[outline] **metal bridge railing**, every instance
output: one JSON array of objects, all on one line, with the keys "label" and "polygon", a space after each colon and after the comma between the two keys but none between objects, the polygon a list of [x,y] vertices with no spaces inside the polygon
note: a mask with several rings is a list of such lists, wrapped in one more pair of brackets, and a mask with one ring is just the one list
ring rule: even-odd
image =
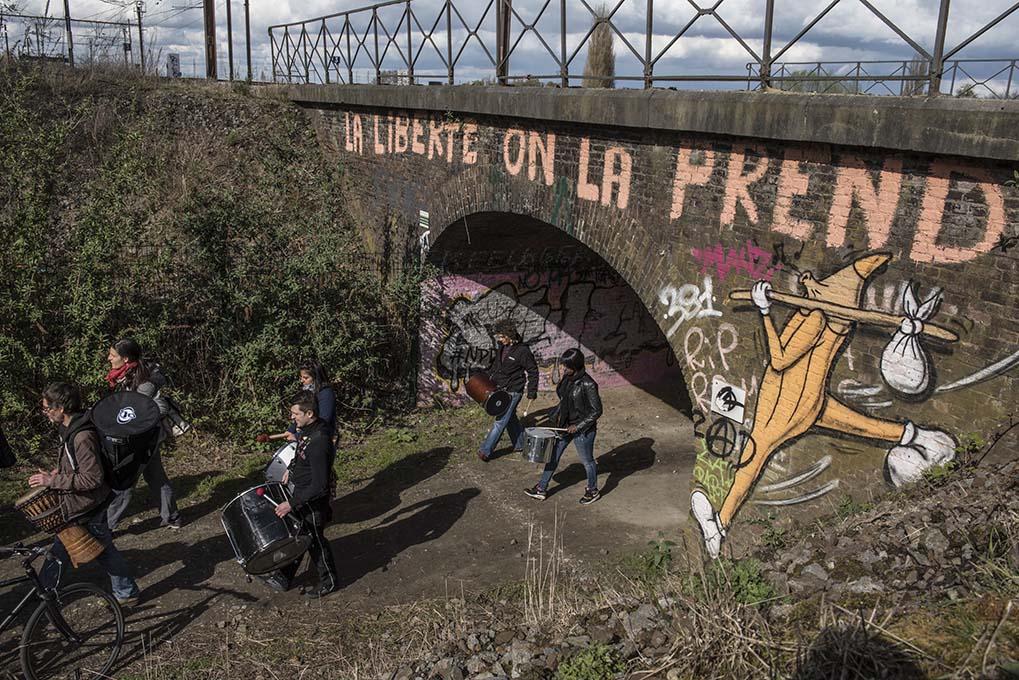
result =
[{"label": "metal bridge railing", "polygon": [[[968,83],[980,95],[1005,96],[1014,92],[1015,59],[987,60],[950,60],[1008,18],[1019,15],[1019,1],[954,45],[947,44],[951,0],[939,0],[936,24],[920,28],[935,38],[926,45],[895,23],[870,0],[831,0],[817,15],[802,23],[802,4],[792,0],[751,0],[750,14],[764,17],[759,26],[737,30],[744,18],[734,13],[728,21],[726,0],[686,0],[693,13],[681,26],[674,5],[655,7],[655,0],[614,0],[596,10],[592,0],[534,0],[538,9],[525,10],[511,0],[443,0],[438,6],[417,4],[412,0],[391,1],[269,28],[274,81],[297,83],[353,83],[359,76],[376,84],[473,81],[509,84],[520,80],[568,86],[584,77],[582,58],[598,25],[608,25],[626,67],[613,79],[648,88],[663,84],[711,82],[723,87],[790,88],[797,83],[855,83],[850,92],[938,95],[946,78],[951,81],[951,91]],[[837,72],[835,62],[782,63],[837,7],[859,8],[888,29],[916,56],[905,62],[839,62]],[[679,43],[710,35],[746,53],[749,63],[744,72],[694,73],[668,66]],[[796,14],[799,31],[776,32],[776,16],[787,20]],[[995,74],[970,73],[979,65]],[[1008,81],[1002,95],[998,80]]]},{"label": "metal bridge railing", "polygon": [[77,19],[69,17],[38,16],[0,12],[0,54],[10,59],[65,62],[72,66],[119,65],[135,65],[140,63],[142,48],[139,39],[137,24],[122,22]]},{"label": "metal bridge railing", "polygon": [[[892,61],[816,62],[784,62],[773,65],[771,79],[773,88],[787,91],[844,94],[880,94],[902,96],[926,95],[929,80],[928,63],[921,59]],[[965,59],[944,62],[943,91],[962,97],[981,97],[993,99],[1019,99],[1019,59]],[[759,81],[757,64],[747,63],[748,89]]]}]

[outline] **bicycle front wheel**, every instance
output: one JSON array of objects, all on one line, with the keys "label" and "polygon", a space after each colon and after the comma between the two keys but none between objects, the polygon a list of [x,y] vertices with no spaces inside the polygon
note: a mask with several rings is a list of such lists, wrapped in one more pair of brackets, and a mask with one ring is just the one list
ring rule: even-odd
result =
[{"label": "bicycle front wheel", "polygon": [[57,599],[52,605],[44,602],[34,611],[24,629],[20,654],[22,668],[28,680],[105,678],[119,656],[124,636],[124,618],[120,605],[112,595],[92,584],[77,583],[58,590]]}]

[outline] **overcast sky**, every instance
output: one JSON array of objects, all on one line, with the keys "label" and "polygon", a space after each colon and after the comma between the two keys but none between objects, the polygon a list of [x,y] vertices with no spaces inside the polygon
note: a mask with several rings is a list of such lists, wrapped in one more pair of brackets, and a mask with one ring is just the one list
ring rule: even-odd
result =
[{"label": "overcast sky", "polygon": [[[712,17],[702,17],[685,37],[669,46],[674,36],[696,13],[690,0],[654,0],[652,56],[658,58],[655,75],[719,73],[742,74],[753,57]],[[844,0],[780,59],[785,62],[814,61],[899,60],[910,58],[914,51],[857,0]],[[164,73],[167,53],[180,53],[184,75],[204,74],[203,15],[199,0],[146,0],[143,18],[149,41]],[[250,0],[254,77],[272,77],[267,27],[368,6],[367,2],[348,0]],[[929,52],[933,49],[939,0],[873,0],[873,4]],[[948,44],[950,49],[1014,4],[1014,0],[952,0]],[[1019,58],[1019,16],[1018,11],[957,55],[961,58]],[[765,0],[722,0],[718,14],[760,54]],[[828,5],[830,0],[776,0],[776,52]],[[522,22],[535,23],[552,50],[559,51],[559,0],[552,0],[539,20],[536,15],[547,0],[512,0],[520,19],[513,18],[512,41],[521,33]],[[510,58],[512,73],[554,74],[559,67],[534,35],[526,32]],[[72,17],[135,22],[134,5],[126,0],[69,0]],[[612,19],[619,30],[643,56],[647,0],[623,0]],[[494,9],[487,0],[453,0],[471,30],[490,8],[479,32],[494,52]],[[494,73],[488,58],[472,38],[456,63],[457,81],[488,77]],[[591,25],[591,14],[580,0],[566,0],[567,54],[571,55]],[[235,72],[244,76],[244,1],[232,0]],[[0,4],[19,4],[30,14],[44,14],[63,18],[63,0],[0,0]],[[617,75],[639,76],[643,67],[618,36],[615,42]],[[216,7],[220,78],[227,74],[226,0],[218,0]],[[445,0],[411,0],[418,21],[427,32],[440,15]],[[446,73],[435,49],[428,45],[418,56],[417,73],[433,72],[435,81]],[[399,32],[401,49],[406,43],[406,26],[400,26],[403,5],[380,10],[380,20],[391,33]],[[373,75],[373,66],[363,53],[355,65],[355,79],[364,81]],[[467,35],[457,15],[453,16],[454,57]],[[354,34],[364,32],[372,13],[365,11],[351,18]],[[385,68],[404,70],[404,60],[393,48],[384,63]],[[444,15],[433,37],[444,56],[446,45]],[[571,65],[571,72],[582,73],[586,48],[581,48]],[[326,22],[337,39],[342,27],[342,18]],[[416,24],[412,38],[416,51],[424,39]],[[76,42],[79,55],[88,31],[80,30]],[[987,67],[969,67],[989,75]],[[599,0],[587,0],[594,8]],[[995,82],[1008,78],[1005,72]]]}]

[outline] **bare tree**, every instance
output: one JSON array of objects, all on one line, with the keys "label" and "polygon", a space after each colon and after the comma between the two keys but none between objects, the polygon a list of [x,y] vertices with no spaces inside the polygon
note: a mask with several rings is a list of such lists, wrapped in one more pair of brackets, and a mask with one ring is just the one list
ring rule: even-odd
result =
[{"label": "bare tree", "polygon": [[594,19],[596,25],[589,41],[589,47],[584,70],[583,86],[595,88],[613,88],[615,71],[614,39],[612,29],[608,22],[606,5],[600,6]]},{"label": "bare tree", "polygon": [[926,91],[928,86],[929,70],[930,63],[921,54],[915,54],[911,60],[904,67],[904,75],[908,77],[915,77],[919,80],[903,81],[902,92],[902,96],[922,96]]}]

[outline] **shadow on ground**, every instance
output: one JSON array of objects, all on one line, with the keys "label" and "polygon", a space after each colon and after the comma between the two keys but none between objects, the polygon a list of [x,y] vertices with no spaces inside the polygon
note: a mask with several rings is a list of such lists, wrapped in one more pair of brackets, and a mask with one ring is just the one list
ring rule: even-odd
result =
[{"label": "shadow on ground", "polygon": [[855,680],[925,680],[926,676],[911,657],[900,647],[857,625],[829,627],[821,631],[807,649],[800,654],[791,680],[827,680],[831,678],[851,678]]},{"label": "shadow on ground", "polygon": [[[453,451],[451,447],[441,447],[412,454],[392,464],[373,476],[369,484],[334,500],[332,506],[334,523],[353,524],[373,519],[398,507],[401,501],[401,493],[435,475],[445,468]],[[354,480],[360,482],[366,480]]]},{"label": "shadow on ground", "polygon": [[[651,467],[657,458],[653,447],[655,441],[647,436],[639,439],[623,444],[596,458],[597,469],[602,495],[608,495],[617,487],[623,479],[634,473]],[[554,486],[550,484],[548,491],[549,497],[572,486],[583,483],[586,487],[586,474],[583,466],[577,457],[572,443],[564,453],[559,469],[553,477]],[[572,452],[573,460],[568,466],[563,466]]]},{"label": "shadow on ground", "polygon": [[339,556],[337,562],[343,586],[351,585],[365,575],[378,569],[386,570],[391,562],[402,552],[411,546],[435,540],[442,536],[464,515],[471,500],[481,494],[479,489],[471,487],[458,492],[442,495],[404,507],[384,518],[374,527],[332,541],[331,546],[335,555]]}]

